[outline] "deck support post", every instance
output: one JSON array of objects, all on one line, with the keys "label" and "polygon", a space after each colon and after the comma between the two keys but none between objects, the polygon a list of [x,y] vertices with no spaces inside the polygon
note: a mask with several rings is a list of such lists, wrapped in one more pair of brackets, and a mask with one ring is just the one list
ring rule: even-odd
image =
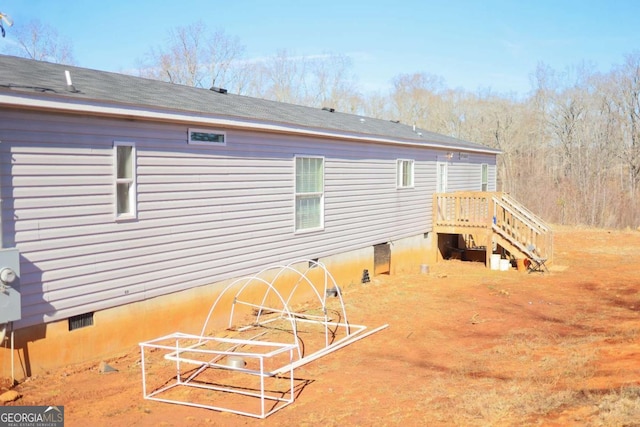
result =
[{"label": "deck support post", "polygon": [[485,239],[486,251],[485,266],[490,268],[491,256],[493,252],[493,234],[490,230],[485,235]]},{"label": "deck support post", "polygon": [[487,199],[488,206],[487,211],[487,217],[485,220],[487,224],[486,235],[485,239],[486,245],[486,251],[485,266],[489,268],[491,260],[491,256],[493,252],[493,232],[492,227],[494,219],[495,212],[495,208],[493,198],[489,196]]}]

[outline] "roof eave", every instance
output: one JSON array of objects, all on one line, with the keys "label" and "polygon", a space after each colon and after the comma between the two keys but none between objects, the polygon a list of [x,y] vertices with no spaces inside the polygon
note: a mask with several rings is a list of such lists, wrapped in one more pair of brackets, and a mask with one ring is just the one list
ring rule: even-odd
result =
[{"label": "roof eave", "polygon": [[290,124],[264,121],[232,116],[216,116],[187,111],[166,110],[150,108],[146,106],[136,106],[102,102],[89,99],[70,99],[66,97],[55,98],[50,96],[42,97],[24,93],[10,93],[0,93],[0,106],[24,109],[75,114],[86,114],[98,116],[178,123],[200,126],[208,126],[269,132],[321,137],[328,137],[351,141],[368,142],[450,150],[454,149],[469,152],[492,154],[498,154],[502,151],[486,147],[470,147],[462,145],[448,144],[425,140],[421,141],[367,134],[360,134],[328,129],[312,128],[305,128]]}]

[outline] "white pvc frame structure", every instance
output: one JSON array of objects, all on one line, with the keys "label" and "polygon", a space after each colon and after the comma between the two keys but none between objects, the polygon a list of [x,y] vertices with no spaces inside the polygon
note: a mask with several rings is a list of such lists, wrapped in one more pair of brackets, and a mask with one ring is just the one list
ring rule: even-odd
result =
[{"label": "white pvc frame structure", "polygon": [[[222,290],[210,309],[199,335],[176,333],[141,343],[143,395],[145,399],[187,405],[260,418],[264,418],[294,402],[294,369],[385,328],[387,324],[365,333],[366,326],[349,324],[342,295],[333,277],[322,262],[304,259],[287,264],[269,267],[252,276],[238,279],[230,283]],[[283,318],[291,327],[291,342],[274,342],[266,340],[265,331],[248,339],[218,338],[206,335],[208,325],[219,303],[224,300],[227,292],[235,292],[227,326],[232,327],[237,304],[255,309],[255,320],[251,324],[235,329],[240,332],[267,325]],[[158,395],[176,386],[188,386],[239,394],[259,398],[261,411],[257,412],[248,412],[212,405],[163,398]],[[198,375],[209,368],[230,370],[260,376],[260,391],[255,393],[229,386],[223,387],[194,382]],[[147,391],[147,371],[145,363],[145,349],[165,350],[164,359],[176,362],[175,382],[151,391]],[[298,334],[298,323],[307,323],[318,325],[324,329],[324,346],[310,354],[303,354]],[[300,286],[307,284],[321,305],[322,316],[292,311],[290,304]],[[280,376],[287,373],[290,378],[290,389],[287,397],[271,396],[265,391],[264,378]],[[248,369],[230,366],[219,362],[230,355],[259,360],[259,369]],[[298,279],[288,295],[283,295],[276,287],[274,283],[286,273],[298,275]],[[330,319],[327,307],[327,298],[330,293],[339,299],[341,322]],[[243,298],[246,291],[252,290],[257,284],[266,290],[260,302],[253,302]],[[288,363],[266,371],[265,366],[272,358],[289,351]],[[321,294],[308,275],[312,269],[317,276],[321,270],[323,292]],[[197,365],[197,369],[185,379],[180,375],[181,364]],[[228,345],[224,350],[213,350],[204,348],[211,343]],[[267,306],[267,300],[272,294],[282,306],[278,307]],[[271,280],[264,279],[268,272],[279,269]],[[269,400],[276,401],[271,410],[267,410],[265,404]],[[294,268],[303,263],[309,266],[304,271]],[[341,330],[343,337],[333,341],[337,330]],[[265,318],[265,313],[277,313],[279,317]],[[197,359],[186,354],[196,355],[207,359]],[[190,341],[190,345],[181,345],[181,341]]]}]

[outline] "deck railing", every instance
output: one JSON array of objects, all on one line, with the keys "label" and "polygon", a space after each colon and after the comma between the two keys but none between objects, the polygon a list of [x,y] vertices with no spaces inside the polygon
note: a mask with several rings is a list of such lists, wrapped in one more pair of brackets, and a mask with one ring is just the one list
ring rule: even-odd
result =
[{"label": "deck railing", "polygon": [[434,198],[435,216],[434,225],[438,227],[467,227],[465,228],[477,227],[484,228],[491,227],[492,221],[492,215],[490,215],[491,200],[495,193],[489,192],[457,192],[453,193],[442,193],[434,194]]},{"label": "deck railing", "polygon": [[443,232],[464,233],[472,229],[490,229],[525,255],[534,255],[546,258],[551,261],[553,251],[553,238],[551,228],[541,219],[506,193],[494,192],[457,192],[453,193],[440,193],[434,194],[434,228]]}]

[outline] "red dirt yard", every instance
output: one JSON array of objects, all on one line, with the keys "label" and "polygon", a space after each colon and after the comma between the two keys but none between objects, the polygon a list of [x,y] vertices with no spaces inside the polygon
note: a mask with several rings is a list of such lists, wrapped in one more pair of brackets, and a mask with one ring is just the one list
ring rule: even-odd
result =
[{"label": "red dirt yard", "polygon": [[387,323],[389,327],[295,370],[297,385],[295,402],[263,420],[210,410],[143,400],[139,347],[104,361],[119,371],[100,374],[98,360],[33,377],[13,388],[22,396],[8,405],[64,405],[66,426],[228,426],[232,425],[291,426],[397,425],[412,426],[562,425],[621,426],[640,425],[640,231],[613,231],[555,227],[555,259],[550,274],[492,271],[477,263],[451,260],[432,265],[428,274],[375,276],[370,283],[342,285],[349,321],[374,328]]}]

